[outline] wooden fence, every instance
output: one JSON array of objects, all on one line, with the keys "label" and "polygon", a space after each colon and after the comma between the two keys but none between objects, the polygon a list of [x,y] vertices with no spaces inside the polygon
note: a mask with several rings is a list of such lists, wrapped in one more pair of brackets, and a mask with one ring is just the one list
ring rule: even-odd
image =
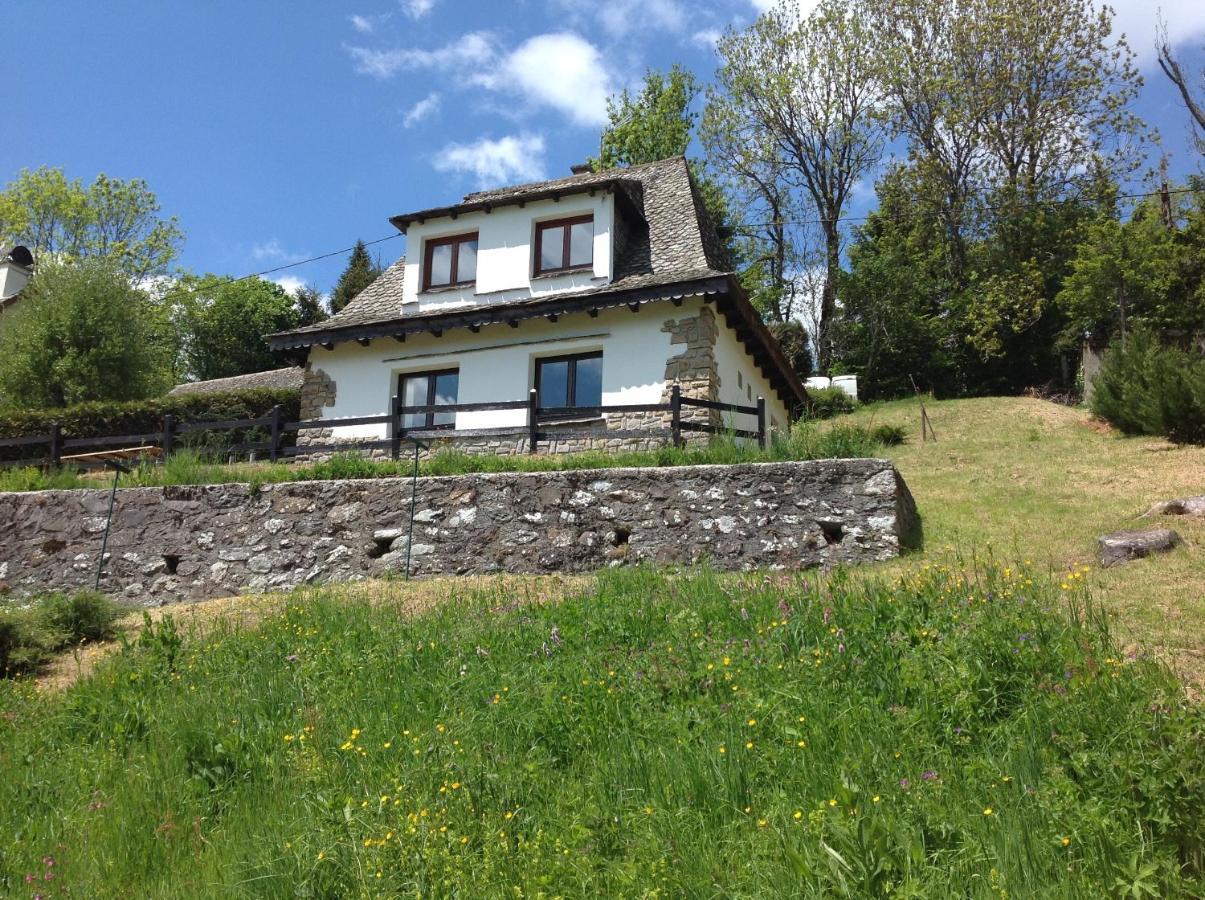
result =
[{"label": "wooden fence", "polygon": [[[10,448],[43,447],[47,450],[33,457],[0,463],[7,466],[28,464],[59,466],[63,458],[79,451],[152,446],[160,448],[162,458],[172,454],[185,436],[248,429],[264,429],[267,440],[245,442],[223,448],[226,453],[264,453],[272,461],[311,453],[350,450],[388,450],[392,459],[400,458],[402,444],[415,441],[479,439],[485,437],[522,435],[527,439],[529,453],[537,453],[541,442],[580,439],[659,438],[681,447],[684,432],[700,432],[756,440],[763,449],[768,442],[765,398],[758,397],[755,405],[726,404],[682,395],[678,386],[674,384],[668,404],[610,404],[587,407],[540,407],[537,391],[533,389],[526,400],[492,402],[405,406],[400,396],[393,396],[388,413],[382,415],[284,422],[280,405],[259,418],[179,423],[173,414],[165,414],[160,432],[82,437],[65,435],[57,422],[47,434],[0,439],[0,452]],[[526,410],[526,425],[471,429],[437,428],[404,428],[404,417],[415,414]],[[546,431],[549,425],[568,420],[628,413],[670,413],[669,428]],[[288,444],[286,435],[305,431],[374,424],[385,424],[390,437],[382,440],[354,439],[328,444]],[[756,417],[756,429],[737,429],[682,419],[684,406]]]}]

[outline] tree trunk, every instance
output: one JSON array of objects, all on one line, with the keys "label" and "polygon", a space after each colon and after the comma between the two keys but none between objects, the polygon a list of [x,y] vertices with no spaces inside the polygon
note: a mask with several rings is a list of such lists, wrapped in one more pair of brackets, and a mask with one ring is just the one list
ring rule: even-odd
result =
[{"label": "tree trunk", "polygon": [[840,268],[840,233],[834,217],[830,217],[831,221],[824,225],[826,264],[826,273],[822,292],[818,334],[816,335],[817,357],[817,371],[827,374],[832,360],[831,324],[835,314],[836,300],[836,283]]}]

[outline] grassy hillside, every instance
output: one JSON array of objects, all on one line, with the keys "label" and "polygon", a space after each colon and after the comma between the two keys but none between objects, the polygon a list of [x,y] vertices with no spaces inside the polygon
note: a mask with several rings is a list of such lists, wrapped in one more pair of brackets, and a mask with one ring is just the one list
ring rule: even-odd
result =
[{"label": "grassy hillside", "polygon": [[[907,430],[908,442],[884,451],[899,466],[924,518],[926,548],[922,558],[940,558],[951,553],[989,553],[1006,563],[1029,560],[1037,569],[1056,575],[1088,564],[1086,579],[1108,608],[1118,614],[1117,633],[1129,645],[1158,647],[1199,692],[1205,683],[1205,521],[1183,517],[1138,518],[1156,501],[1205,492],[1205,447],[1169,444],[1151,437],[1123,437],[1092,420],[1087,412],[1028,398],[985,398],[932,402],[927,404],[939,441],[927,444],[920,440],[919,407],[914,399],[870,406],[847,418],[855,422],[899,425]],[[1108,569],[1095,566],[1096,538],[1112,531],[1154,525],[1175,528],[1185,543],[1171,554]],[[888,568],[901,569],[911,565],[915,557]]]},{"label": "grassy hillside", "polygon": [[[910,442],[891,450],[923,512],[927,548],[902,560],[828,576],[620,571],[584,578],[381,581],[155,611],[152,624],[66,690],[0,681],[0,889],[6,896],[687,896],[1020,897],[1195,896],[1205,893],[1205,715],[1156,657],[1168,658],[1203,684],[1201,616],[1205,586],[1201,523],[1171,519],[1187,544],[1170,555],[1102,572],[1092,563],[1096,536],[1126,526],[1155,500],[1205,491],[1205,450],[1118,437],[1094,427],[1084,413],[1031,400],[998,399],[933,403],[937,444],[921,444],[915,401],[880,405],[853,420],[906,426]],[[65,684],[99,655],[88,650],[61,661],[54,684]]]},{"label": "grassy hillside", "polygon": [[1169,897],[1200,889],[1205,722],[1158,663],[1121,655],[1080,587],[1064,592],[1021,569],[993,569],[980,561],[975,579],[930,566],[898,582],[759,575],[719,578],[705,572],[674,578],[638,570],[610,573],[559,603],[531,604],[506,589],[459,596],[423,614],[398,614],[407,586],[380,582],[374,605],[333,588],[300,595],[250,630],[227,625],[191,641],[161,623],[64,694],[46,696],[28,685],[0,685],[0,886],[10,895],[193,897],[502,896],[842,896],[1101,897],[1125,890]]}]

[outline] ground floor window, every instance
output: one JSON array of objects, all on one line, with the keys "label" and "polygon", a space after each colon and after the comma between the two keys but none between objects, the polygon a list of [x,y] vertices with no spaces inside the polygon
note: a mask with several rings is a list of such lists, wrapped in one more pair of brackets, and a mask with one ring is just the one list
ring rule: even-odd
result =
[{"label": "ground floor window", "polygon": [[589,353],[545,358],[536,360],[535,382],[540,408],[583,407],[600,406],[602,401],[602,352]]},{"label": "ground floor window", "polygon": [[[421,406],[448,405],[457,403],[458,387],[458,369],[401,374],[399,377],[398,391],[404,407]],[[405,429],[449,429],[455,426],[455,413],[433,412],[404,414],[401,426]]]}]

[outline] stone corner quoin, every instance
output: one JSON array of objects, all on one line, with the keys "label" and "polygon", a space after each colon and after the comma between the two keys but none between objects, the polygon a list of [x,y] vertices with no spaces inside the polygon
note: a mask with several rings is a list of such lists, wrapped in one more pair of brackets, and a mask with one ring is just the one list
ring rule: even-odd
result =
[{"label": "stone corner quoin", "polygon": [[[276,483],[253,490],[244,484],[174,486],[118,490],[102,590],[145,604],[286,589],[306,583],[350,581],[404,571],[409,557],[411,575],[580,572],[634,563],[687,564],[706,561],[720,570],[793,569],[890,559],[920,540],[919,516],[907,487],[892,463],[875,458],[781,463],[480,474],[418,478],[411,547],[409,543],[411,480],[404,478]],[[95,577],[108,502],[108,491],[74,490],[0,494],[0,580],[13,598],[49,590],[90,587]]]}]

